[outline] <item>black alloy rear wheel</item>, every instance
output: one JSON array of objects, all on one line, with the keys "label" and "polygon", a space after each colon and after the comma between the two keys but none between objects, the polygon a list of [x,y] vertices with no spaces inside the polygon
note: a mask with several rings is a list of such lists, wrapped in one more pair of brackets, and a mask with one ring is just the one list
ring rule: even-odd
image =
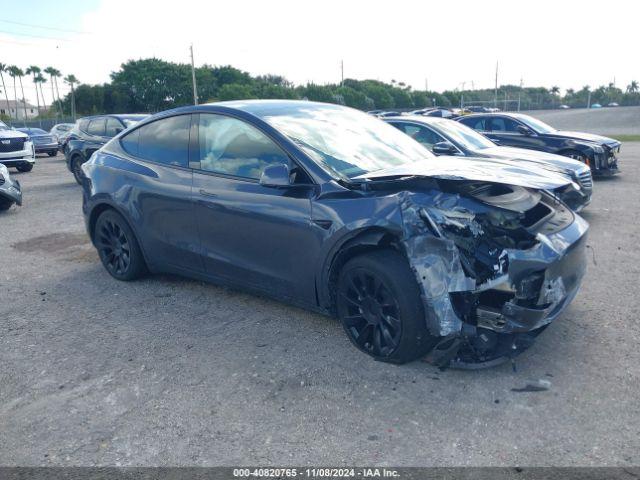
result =
[{"label": "black alloy rear wheel", "polygon": [[146,270],[144,259],[136,238],[133,232],[123,217],[113,210],[107,210],[101,214],[96,223],[94,233],[94,241],[102,263],[111,276],[117,279],[126,281],[138,278],[144,274]]}]

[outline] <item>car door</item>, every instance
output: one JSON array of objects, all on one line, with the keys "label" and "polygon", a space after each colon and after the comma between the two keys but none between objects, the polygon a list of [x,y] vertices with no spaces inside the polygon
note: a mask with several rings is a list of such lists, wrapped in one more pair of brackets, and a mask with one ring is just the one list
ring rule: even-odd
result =
[{"label": "car door", "polygon": [[103,146],[110,138],[107,138],[105,129],[106,125],[106,117],[94,117],[96,118],[90,119],[85,131],[83,148],[83,152],[85,159],[89,159],[93,153]]},{"label": "car door", "polygon": [[[315,188],[305,174],[273,139],[254,126],[242,120],[222,115],[202,113],[198,115],[197,126],[192,132],[192,152],[196,153],[197,162],[193,164],[195,209],[201,244],[201,250],[206,271],[211,276],[305,303],[313,302],[315,298],[313,269],[307,261],[319,242],[310,225],[311,197]],[[293,185],[282,188],[267,187],[260,184],[259,180],[264,167],[276,164],[286,164],[295,172]]]},{"label": "car door", "polygon": [[110,139],[114,137],[121,132],[125,130],[124,125],[117,119],[113,117],[107,117],[106,120],[105,134],[105,138]]},{"label": "car door", "polygon": [[139,127],[122,137],[120,144],[124,150],[145,168],[124,169],[120,176],[122,185],[118,190],[118,195],[129,197],[126,203],[134,208],[130,215],[138,217],[135,222],[145,253],[152,263],[177,269],[200,272],[204,270],[199,250],[199,240],[193,205],[192,188],[193,173],[188,164],[191,114],[183,114],[157,120]]},{"label": "car door", "polygon": [[[489,116],[484,123],[488,131],[487,136],[498,143],[499,145],[533,149],[539,150],[544,148],[544,142],[538,135],[525,125],[517,120],[506,116]],[[522,127],[528,128],[530,134],[523,133],[518,129]]]}]

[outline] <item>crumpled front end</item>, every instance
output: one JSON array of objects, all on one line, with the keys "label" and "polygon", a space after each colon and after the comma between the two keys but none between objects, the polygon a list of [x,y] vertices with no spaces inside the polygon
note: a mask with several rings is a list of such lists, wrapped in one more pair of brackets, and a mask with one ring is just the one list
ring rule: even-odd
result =
[{"label": "crumpled front end", "polygon": [[469,182],[459,185],[449,184],[450,190],[432,194],[406,194],[402,203],[404,237],[402,243],[422,291],[427,324],[430,333],[442,339],[427,358],[438,366],[455,365],[476,368],[491,365],[512,357],[530,345],[534,337],[559,315],[575,297],[585,272],[588,223],[550,195],[518,187]]},{"label": "crumpled front end", "polygon": [[18,181],[11,178],[7,169],[4,165],[0,164],[0,200],[3,203],[9,202],[9,205],[13,204],[22,205],[22,191],[20,183]]}]

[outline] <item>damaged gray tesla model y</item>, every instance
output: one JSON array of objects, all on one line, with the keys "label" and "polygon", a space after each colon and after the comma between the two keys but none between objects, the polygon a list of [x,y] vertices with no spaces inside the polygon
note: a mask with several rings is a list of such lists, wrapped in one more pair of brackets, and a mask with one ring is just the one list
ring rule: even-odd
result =
[{"label": "damaged gray tesla model y", "polygon": [[83,206],[88,231],[107,271],[118,280],[131,280],[147,272],[171,272],[259,292],[339,317],[352,344],[375,359],[400,363],[423,357],[438,365],[487,366],[512,357],[530,345],[535,337],[566,308],[578,291],[584,273],[587,223],[548,192],[566,184],[566,178],[549,172],[466,159],[436,157],[397,129],[361,112],[337,105],[291,101],[239,101],[180,108],[152,116],[109,142],[84,165]]}]

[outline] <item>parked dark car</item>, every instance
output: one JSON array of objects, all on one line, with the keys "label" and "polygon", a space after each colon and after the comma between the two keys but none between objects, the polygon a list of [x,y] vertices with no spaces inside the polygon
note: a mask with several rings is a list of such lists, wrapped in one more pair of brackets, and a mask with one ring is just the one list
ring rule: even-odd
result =
[{"label": "parked dark car", "polygon": [[22,193],[20,183],[16,180],[12,179],[6,166],[0,163],[0,211],[7,211],[13,204],[22,205]]},{"label": "parked dark car", "polygon": [[62,124],[57,124],[52,127],[49,133],[57,140],[60,150],[62,147],[66,138],[71,132],[74,126],[74,123],[60,123]]},{"label": "parked dark car", "polygon": [[618,156],[622,143],[613,139],[593,134],[558,130],[531,116],[517,113],[500,113],[494,114],[468,115],[457,120],[481,133],[500,145],[531,149],[562,155],[578,160],[590,166],[593,175],[611,175],[618,172]]},{"label": "parked dark car", "polygon": [[33,143],[35,154],[44,153],[48,154],[50,156],[56,156],[58,149],[58,144],[57,140],[54,136],[42,129],[38,128],[16,128],[16,130],[26,134]]},{"label": "parked dark car", "polygon": [[117,280],[132,280],[148,272],[172,272],[266,294],[340,318],[346,333],[356,347],[379,360],[402,363],[427,355],[433,364],[474,366],[495,364],[522,351],[574,298],[585,270],[586,222],[544,191],[565,184],[565,178],[510,171],[502,165],[453,157],[443,160],[391,126],[367,114],[343,106],[302,101],[239,101],[179,108],[152,116],[109,142],[83,165],[83,208],[87,230],[106,270]]},{"label": "parked dark car", "polygon": [[575,211],[579,212],[590,203],[592,194],[592,179],[589,167],[578,161],[562,156],[534,150],[511,147],[498,146],[489,139],[463,124],[455,121],[440,118],[411,116],[402,116],[398,117],[388,117],[384,120],[407,134],[437,155],[454,155],[467,157],[484,158],[517,163],[522,166],[530,165],[565,175],[572,183],[553,192]]},{"label": "parked dark car", "polygon": [[451,110],[446,108],[436,107],[430,108],[421,109],[410,112],[411,115],[415,115],[431,117],[448,118],[454,118],[458,115]]},{"label": "parked dark car", "polygon": [[126,129],[134,125],[149,115],[142,114],[115,114],[113,115],[102,115],[82,118],[77,121],[64,143],[63,150],[65,156],[67,167],[73,174],[77,182],[81,183],[81,165],[89,159],[93,153],[114,137]]},{"label": "parked dark car", "polygon": [[7,167],[14,167],[21,172],[27,172],[31,171],[35,163],[35,154],[32,142],[26,134],[10,128],[4,122],[0,121],[0,163]]}]

